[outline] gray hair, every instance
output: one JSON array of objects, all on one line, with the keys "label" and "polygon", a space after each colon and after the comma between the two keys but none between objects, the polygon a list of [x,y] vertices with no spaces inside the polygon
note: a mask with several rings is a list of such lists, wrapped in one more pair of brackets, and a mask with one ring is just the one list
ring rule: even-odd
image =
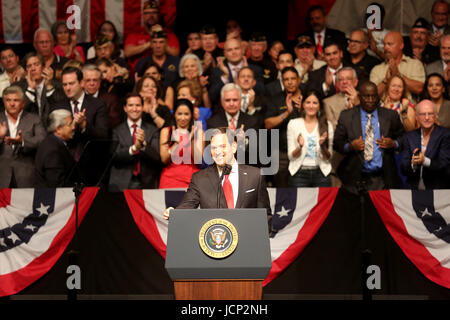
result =
[{"label": "gray hair", "polygon": [[5,99],[6,95],[13,94],[18,94],[23,102],[25,99],[24,90],[23,92],[22,88],[16,85],[12,85],[4,89],[3,93],[2,98]]},{"label": "gray hair", "polygon": [[240,96],[242,95],[242,91],[240,87],[237,84],[233,83],[227,83],[229,84],[225,84],[222,88],[220,94],[221,99],[223,99],[225,92],[231,91],[234,90],[238,90]]},{"label": "gray hair", "polygon": [[69,110],[65,109],[56,109],[49,114],[47,132],[51,133],[55,132],[58,127],[63,126],[66,124],[66,120],[67,118],[72,116],[72,114]]},{"label": "gray hair", "polygon": [[101,71],[98,67],[97,65],[90,63],[89,64],[85,64],[82,68],[82,72],[87,71],[97,71],[99,74],[101,78],[102,71],[101,73]]},{"label": "gray hair", "polygon": [[46,28],[42,27],[38,28],[34,33],[33,40],[36,41],[37,35],[41,32],[47,32],[50,36],[52,40],[52,41],[56,41],[55,40],[50,30]]},{"label": "gray hair", "polygon": [[351,71],[353,75],[353,78],[356,79],[357,79],[357,74],[354,68],[350,67],[344,67],[340,69],[339,70],[337,73],[336,77],[339,79],[339,75],[341,72],[342,71]]},{"label": "gray hair", "polygon": [[179,63],[179,76],[182,78],[186,77],[185,76],[183,68],[184,68],[184,63],[187,61],[185,60],[191,59],[195,60],[198,69],[199,75],[202,75],[203,73],[203,69],[202,64],[198,56],[194,54],[188,53],[189,54],[185,54],[181,59]]}]

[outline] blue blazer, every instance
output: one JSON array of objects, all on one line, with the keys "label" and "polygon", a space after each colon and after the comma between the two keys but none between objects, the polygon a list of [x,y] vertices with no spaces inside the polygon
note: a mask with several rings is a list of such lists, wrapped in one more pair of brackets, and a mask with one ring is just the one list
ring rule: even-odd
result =
[{"label": "blue blazer", "polygon": [[[432,161],[429,167],[423,167],[423,171],[422,176],[426,189],[445,189],[450,187],[449,177],[450,169],[450,130],[440,126],[436,125],[432,132],[424,155]],[[406,133],[403,138],[403,145],[401,169],[402,173],[407,177],[407,184],[413,189],[417,189],[420,177],[420,168],[413,170],[411,163],[411,159],[415,148],[421,149],[421,130],[419,129]]]}]

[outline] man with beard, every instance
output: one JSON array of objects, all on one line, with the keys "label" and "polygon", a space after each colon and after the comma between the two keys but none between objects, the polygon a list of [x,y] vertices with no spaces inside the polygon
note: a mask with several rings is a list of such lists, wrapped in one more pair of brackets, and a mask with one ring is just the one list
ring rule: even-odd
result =
[{"label": "man with beard", "polygon": [[384,52],[386,60],[373,68],[370,74],[370,81],[376,84],[378,89],[378,94],[382,94],[384,91],[388,81],[393,75],[401,75],[405,81],[408,91],[414,95],[418,95],[422,92],[425,79],[425,71],[423,65],[419,60],[408,57],[403,54],[404,42],[401,34],[396,31],[391,31],[385,36],[384,43]]}]

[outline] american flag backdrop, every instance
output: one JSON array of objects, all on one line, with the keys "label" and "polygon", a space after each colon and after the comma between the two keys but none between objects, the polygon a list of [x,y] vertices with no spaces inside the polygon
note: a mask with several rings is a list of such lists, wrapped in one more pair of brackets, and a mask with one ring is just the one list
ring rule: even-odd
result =
[{"label": "american flag backdrop", "polygon": [[[0,297],[12,295],[22,290],[41,277],[49,271],[64,252],[75,232],[75,196],[71,188],[44,188],[42,189],[0,189]],[[80,224],[97,194],[98,188],[84,188],[79,200],[78,224]]]},{"label": "american flag backdrop", "polygon": [[[66,20],[75,13],[66,11],[72,5],[78,6],[80,10],[80,29],[76,30],[77,36],[77,42],[81,43],[93,41],[99,26],[104,20],[109,20],[114,23],[122,41],[130,33],[138,31],[142,24],[142,9],[143,5],[146,0],[0,0],[0,43],[31,43],[33,40],[33,33],[40,27],[49,28],[58,20]],[[168,27],[172,27],[175,21],[176,11],[176,0],[159,0],[161,16],[164,20],[164,24]]]},{"label": "american flag backdrop", "polygon": [[[295,260],[318,231],[328,216],[338,193],[338,188],[290,188],[282,189],[268,188],[272,212],[272,224],[274,230],[270,236],[272,267],[263,283],[264,287],[273,280]],[[168,190],[125,190],[124,194],[133,217],[139,229],[164,259],[166,255],[166,249],[168,226],[168,221],[163,218],[163,213],[166,207],[176,207],[183,197],[185,190],[166,189]]]}]

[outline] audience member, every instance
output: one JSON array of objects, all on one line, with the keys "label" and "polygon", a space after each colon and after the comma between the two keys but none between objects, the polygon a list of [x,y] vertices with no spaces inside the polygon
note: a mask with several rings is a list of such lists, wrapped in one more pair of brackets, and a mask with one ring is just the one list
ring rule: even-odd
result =
[{"label": "audience member", "polygon": [[427,189],[448,189],[450,186],[448,173],[448,167],[450,164],[450,130],[442,127],[436,124],[437,113],[436,106],[431,100],[423,100],[417,106],[417,121],[419,125],[419,129],[406,133],[403,138],[403,147],[401,168],[407,179],[407,183],[410,188],[422,190]]},{"label": "audience member", "polygon": [[56,55],[79,61],[83,63],[85,62],[85,55],[82,47],[77,45],[76,40],[76,33],[70,30],[69,29],[66,24],[66,21],[58,21],[53,24],[51,29],[52,35],[56,42],[54,48],[53,46],[53,51]]},{"label": "audience member", "polygon": [[299,118],[290,120],[287,127],[287,139],[290,177],[288,183],[290,187],[331,187],[331,165],[330,161],[332,153],[333,133],[333,126],[327,119],[319,93],[312,91],[304,95],[302,103],[302,111]]},{"label": "audience member", "polygon": [[247,60],[248,64],[252,65],[256,65],[260,67],[263,72],[262,76],[264,85],[276,79],[278,72],[276,65],[272,60],[266,53],[267,49],[267,41],[266,37],[263,33],[259,32],[254,32],[251,36],[249,40],[249,44],[248,48],[249,54]]},{"label": "audience member", "polygon": [[450,102],[447,87],[444,78],[439,74],[435,73],[427,76],[425,83],[423,97],[425,99],[431,100],[436,106],[437,116],[436,120],[436,124],[446,128],[450,129]]},{"label": "audience member", "polygon": [[149,76],[144,76],[136,83],[135,87],[134,92],[138,93],[143,99],[143,119],[153,124],[160,129],[172,123],[172,116],[169,107],[165,105],[161,98],[162,90],[161,86],[158,84],[157,80]]},{"label": "audience member", "polygon": [[395,75],[390,78],[387,84],[384,92],[381,98],[382,102],[381,103],[383,107],[396,111],[399,115],[404,127],[405,131],[410,131],[416,129],[417,126],[416,121],[415,107],[408,98],[408,91],[404,79],[399,75]]},{"label": "audience member", "polygon": [[287,67],[282,70],[282,78],[284,90],[269,100],[267,104],[267,110],[264,121],[265,129],[277,129],[279,134],[279,141],[271,141],[271,156],[274,157],[278,152],[279,156],[279,167],[278,171],[273,178],[274,187],[288,187],[288,183],[289,173],[288,168],[289,160],[287,154],[287,125],[290,120],[298,117],[300,113],[302,98],[302,94],[300,88],[301,79],[296,69],[293,67]]},{"label": "audience member", "polygon": [[43,57],[39,54],[35,52],[29,52],[23,59],[27,75],[25,78],[16,83],[25,93],[26,102],[25,103],[25,110],[39,115],[44,126],[46,127],[48,115],[52,107],[60,104],[66,99],[60,81],[55,79],[53,69],[45,66]]},{"label": "audience member", "polygon": [[62,74],[62,70],[65,63],[71,59],[62,56],[56,55],[53,51],[54,43],[54,39],[51,33],[48,29],[42,28],[38,28],[34,34],[34,38],[33,45],[37,53],[41,55],[44,60],[44,64],[45,68],[50,68],[54,71],[54,76],[56,79],[60,79]]},{"label": "audience member", "polygon": [[338,45],[340,50],[344,50],[346,46],[346,36],[342,31],[330,28],[326,26],[327,20],[327,15],[325,9],[320,5],[314,5],[309,8],[307,14],[307,21],[309,30],[306,34],[313,40],[316,47],[316,55],[317,59],[321,60],[325,60],[324,51],[324,46],[327,41],[332,41]]},{"label": "audience member", "polygon": [[251,67],[254,72],[257,83],[255,86],[255,91],[259,94],[264,94],[264,86],[262,78],[262,69],[258,66],[248,64],[246,59],[243,55],[239,41],[234,39],[230,39],[225,42],[224,49],[225,60],[223,59],[219,59],[217,67],[213,68],[210,78],[209,96],[214,107],[217,105],[220,99],[220,91],[223,86],[228,83],[235,82],[237,76],[240,69],[245,66]]},{"label": "audience member", "polygon": [[186,99],[190,101],[193,105],[193,117],[194,121],[201,121],[203,130],[206,130],[207,126],[206,121],[211,117],[212,113],[211,108],[205,107],[202,103],[202,89],[197,81],[189,80],[186,79],[180,82],[177,87],[177,99]]},{"label": "audience member", "polygon": [[35,186],[34,172],[35,168],[34,162],[34,158],[37,148],[45,137],[46,133],[38,115],[27,112],[23,110],[25,105],[25,96],[23,90],[17,86],[9,86],[3,92],[3,100],[6,113],[0,112],[0,188],[31,188]]},{"label": "audience member", "polygon": [[210,25],[206,25],[201,28],[200,32],[201,42],[201,48],[196,50],[192,52],[199,57],[202,62],[203,70],[204,75],[208,76],[211,72],[212,68],[217,67],[217,58],[224,55],[223,49],[218,47],[219,42],[219,38],[215,28]]},{"label": "audience member", "polygon": [[294,67],[294,59],[292,54],[288,51],[280,51],[276,65],[278,70],[278,74],[277,79],[265,85],[265,93],[268,98],[275,96],[281,93],[284,89],[281,72],[285,67]]},{"label": "audience member", "polygon": [[193,105],[188,99],[180,99],[176,101],[174,109],[174,125],[165,127],[161,129],[160,138],[160,154],[162,163],[165,165],[162,170],[160,179],[159,188],[163,189],[170,188],[187,188],[191,181],[192,174],[199,171],[202,161],[205,144],[203,131],[201,127],[198,123],[194,124],[193,111]]},{"label": "audience member", "polygon": [[201,48],[201,37],[199,32],[190,32],[187,37],[187,48],[184,55],[195,52],[196,50],[200,50]]},{"label": "audience member", "polygon": [[236,80],[236,84],[240,87],[242,93],[241,96],[241,107],[240,111],[247,114],[257,117],[258,121],[258,127],[263,128],[264,116],[266,112],[266,100],[264,95],[257,95],[255,92],[254,87],[256,83],[253,70],[249,67],[243,67],[239,72]]},{"label": "audience member", "polygon": [[126,60],[115,54],[115,45],[112,39],[106,36],[97,37],[94,44],[95,56],[87,61],[87,63],[94,63],[100,59],[107,59],[112,61],[116,64],[123,68],[128,68],[128,64],[127,64]]},{"label": "audience member", "polygon": [[144,66],[150,61],[156,63],[163,71],[163,84],[170,87],[177,78],[178,74],[179,57],[166,53],[167,41],[167,36],[164,31],[152,32],[151,45],[152,51],[151,55],[144,57],[137,62],[135,71],[140,75],[142,75]]},{"label": "audience member", "polygon": [[449,13],[449,3],[445,0],[437,0],[433,3],[431,11],[432,23],[432,29],[428,41],[431,45],[435,46],[439,46],[440,41],[442,36],[450,34],[450,27],[448,23]]},{"label": "audience member", "polygon": [[86,93],[96,98],[99,98],[103,100],[108,110],[108,120],[109,118],[108,126],[111,131],[115,127],[122,122],[124,116],[121,101],[123,101],[122,90],[117,90],[115,84],[107,85],[108,81],[104,79],[102,83],[102,71],[95,65],[91,64],[87,64],[82,68],[84,83],[84,88]]},{"label": "audience member", "polygon": [[[115,26],[114,23],[108,20],[104,20],[98,27],[94,43],[99,39],[105,37],[112,41],[114,46],[112,57],[113,60],[118,57],[125,58],[123,50],[121,49],[119,35]],[[92,59],[96,57],[95,44],[87,50],[86,59]]]},{"label": "audience member", "polygon": [[396,31],[391,31],[386,36],[384,40],[384,52],[386,60],[372,69],[369,80],[377,85],[379,95],[381,95],[384,91],[388,81],[393,75],[401,74],[406,83],[407,88],[410,93],[418,96],[422,91],[425,78],[425,71],[423,65],[419,60],[408,57],[403,54],[403,48],[404,46],[403,39],[400,33]]},{"label": "audience member", "polygon": [[268,55],[272,61],[276,66],[278,59],[278,57],[280,52],[285,50],[285,48],[283,42],[279,40],[274,40],[276,41],[272,41],[268,49]]},{"label": "audience member", "polygon": [[2,95],[4,89],[8,87],[13,83],[17,82],[24,78],[26,74],[24,68],[20,64],[20,59],[12,47],[8,46],[0,50],[0,63],[4,71],[0,76],[0,95]]},{"label": "audience member", "polygon": [[143,100],[141,96],[135,93],[131,93],[125,99],[124,110],[128,119],[113,130],[113,140],[118,142],[110,177],[109,191],[116,192],[122,191],[126,189],[157,189],[161,170],[161,162],[159,150],[159,131],[156,126],[143,120]]},{"label": "audience member", "polygon": [[173,109],[174,101],[174,90],[173,86],[178,82],[176,80],[173,85],[165,85],[163,81],[164,76],[163,71],[159,65],[152,61],[148,61],[141,70],[142,74],[140,77],[137,72],[135,75],[135,80],[138,81],[141,76],[144,75],[148,75],[155,79],[158,83],[158,86],[162,89],[161,94],[161,99],[169,108],[171,110]]},{"label": "audience member", "polygon": [[208,91],[209,80],[209,76],[203,76],[203,67],[199,58],[194,54],[186,54],[180,59],[179,68],[178,66],[179,74],[179,79],[175,82],[177,87],[179,83],[185,80],[190,80],[196,82],[197,86],[201,88],[201,94],[198,104],[211,109],[212,105]]},{"label": "audience member", "polygon": [[295,66],[302,80],[302,83],[307,83],[309,79],[309,73],[316,70],[320,69],[322,66],[326,65],[326,61],[316,59],[314,54],[315,52],[315,47],[313,42],[309,36],[305,35],[302,35],[297,38],[297,42],[294,48],[294,50],[296,57],[295,62]]},{"label": "audience member", "polygon": [[73,136],[75,129],[75,124],[72,118],[72,113],[68,110],[62,109],[58,109],[53,111],[49,114],[47,130],[49,134],[47,136],[38,147],[35,160],[35,169],[36,187],[41,188],[67,187],[72,186],[76,179],[77,175],[74,169],[76,163],[68,149],[67,144]]},{"label": "audience member", "polygon": [[395,151],[399,149],[404,130],[397,112],[379,106],[379,97],[376,84],[366,81],[360,85],[360,105],[344,111],[340,115],[334,136],[333,147],[339,152],[345,156],[338,168],[337,173],[345,189],[353,193],[358,193],[358,188],[363,187],[367,190],[374,190],[394,188],[399,187],[400,181],[395,160]]},{"label": "audience member", "polygon": [[358,29],[353,31],[350,35],[348,42],[347,51],[349,55],[348,61],[346,61],[348,65],[358,71],[359,69],[360,81],[365,80],[370,78],[370,72],[374,66],[380,63],[380,60],[368,54],[367,50],[369,46],[369,39],[366,32],[362,30]]},{"label": "audience member", "polygon": [[169,55],[174,56],[178,56],[180,52],[180,47],[178,39],[175,33],[161,25],[161,20],[158,2],[154,0],[146,1],[143,5],[142,19],[144,25],[140,33],[133,33],[127,36],[124,45],[124,53],[129,65],[130,73],[134,74],[136,63],[142,58],[150,55],[154,49],[151,40],[155,31],[156,34],[165,33],[167,39],[167,43],[163,49]]},{"label": "audience member", "polygon": [[439,39],[441,39],[440,44],[440,59],[436,61],[425,66],[426,74],[427,76],[433,73],[438,73],[444,77],[448,82],[450,79],[450,68],[447,67],[450,62],[450,34],[448,35],[444,35]]},{"label": "audience member", "polygon": [[431,27],[427,20],[421,17],[415,21],[415,22],[411,29],[409,36],[404,37],[404,54],[409,57],[414,58],[422,62],[425,66],[439,59],[439,51],[438,47],[430,45],[428,42],[428,38],[431,31]]}]

